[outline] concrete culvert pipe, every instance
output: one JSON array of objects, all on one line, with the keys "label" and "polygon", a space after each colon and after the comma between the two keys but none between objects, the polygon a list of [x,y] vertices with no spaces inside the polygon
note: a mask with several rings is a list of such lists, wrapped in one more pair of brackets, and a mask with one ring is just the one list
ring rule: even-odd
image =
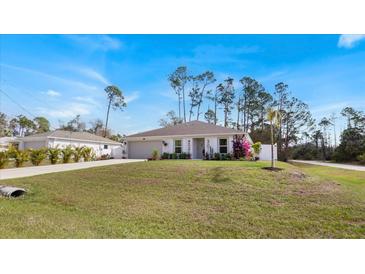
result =
[{"label": "concrete culvert pipe", "polygon": [[9,186],[1,186],[0,184],[0,195],[7,197],[18,197],[25,194],[26,190],[22,188],[15,187]]}]

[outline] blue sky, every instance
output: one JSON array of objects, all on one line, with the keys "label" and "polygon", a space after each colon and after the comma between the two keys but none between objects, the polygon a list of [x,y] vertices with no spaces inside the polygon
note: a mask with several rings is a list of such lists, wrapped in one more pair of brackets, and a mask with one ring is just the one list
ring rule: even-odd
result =
[{"label": "blue sky", "polygon": [[[288,84],[293,95],[308,103],[315,117],[329,116],[333,112],[338,112],[345,106],[350,105],[358,109],[365,110],[365,36],[357,35],[190,35],[0,35],[1,88],[32,114],[47,116],[54,127],[58,126],[60,120],[66,122],[79,113],[86,123],[99,117],[104,120],[107,103],[104,91],[105,86],[113,83],[122,89],[127,99],[128,107],[124,112],[116,111],[111,113],[110,125],[115,132],[128,134],[157,127],[159,119],[168,111],[177,108],[177,99],[167,80],[167,75],[180,65],[186,65],[192,74],[196,74],[209,70],[214,72],[218,82],[230,76],[238,81],[244,76],[251,76],[260,81],[268,91],[272,92],[275,84],[282,81]],[[28,115],[22,108],[0,93],[0,110],[12,116],[22,113]],[[339,127],[343,126],[343,121],[339,121]]]}]

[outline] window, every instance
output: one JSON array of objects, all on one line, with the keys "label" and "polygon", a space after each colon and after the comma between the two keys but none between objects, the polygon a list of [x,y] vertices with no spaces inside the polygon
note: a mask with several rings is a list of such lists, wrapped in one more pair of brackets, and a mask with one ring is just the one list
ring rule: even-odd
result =
[{"label": "window", "polygon": [[228,152],[227,139],[219,139],[219,152],[222,153],[226,153]]},{"label": "window", "polygon": [[175,153],[181,153],[182,151],[182,141],[180,140],[175,140],[174,145],[175,143]]},{"label": "window", "polygon": [[108,145],[104,145],[104,149],[108,149]]}]

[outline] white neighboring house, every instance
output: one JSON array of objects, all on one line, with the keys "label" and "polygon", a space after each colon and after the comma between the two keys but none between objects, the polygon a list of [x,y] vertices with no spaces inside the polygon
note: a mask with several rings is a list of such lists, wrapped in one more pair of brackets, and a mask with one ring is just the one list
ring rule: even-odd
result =
[{"label": "white neighboring house", "polygon": [[[251,144],[253,143],[248,133],[241,131],[212,124],[200,121],[193,121],[187,123],[161,128],[140,133],[127,136],[127,148],[128,158],[133,159],[141,159],[150,158],[153,150],[156,149],[161,153],[189,153],[193,159],[203,159],[205,153],[233,153],[233,148],[232,148],[234,136],[237,135],[244,136],[249,142]],[[260,152],[260,159],[265,160],[270,160],[271,151],[269,151],[269,155],[266,155],[267,150],[263,149],[264,154]]]},{"label": "white neighboring house", "polygon": [[10,144],[17,145],[18,143],[17,138],[15,137],[1,137],[0,140],[0,151],[3,151],[8,149]]},{"label": "white neighboring house", "polygon": [[60,130],[57,130],[49,132],[31,135],[29,136],[16,138],[19,144],[19,150],[32,148],[33,149],[38,149],[42,147],[52,148],[56,147],[63,148],[67,146],[80,147],[82,146],[91,147],[95,153],[97,157],[103,155],[107,154],[114,158],[121,158],[126,157],[125,145],[121,143],[99,136],[86,132],[75,132]]}]

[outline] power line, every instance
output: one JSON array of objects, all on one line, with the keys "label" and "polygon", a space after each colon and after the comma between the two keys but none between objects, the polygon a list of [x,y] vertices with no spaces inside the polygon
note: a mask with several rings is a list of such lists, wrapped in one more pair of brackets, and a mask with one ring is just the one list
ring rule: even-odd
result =
[{"label": "power line", "polygon": [[[29,111],[23,106],[15,100],[10,96],[3,90],[0,87],[0,92],[4,94],[8,99],[19,107],[24,111],[30,115],[33,119],[37,117],[36,115],[35,115]],[[55,130],[55,128],[50,125],[50,127],[51,129]]]},{"label": "power line", "polygon": [[34,118],[36,118],[36,116],[34,115],[19,103],[17,102],[10,96],[4,91],[1,89],[0,88],[0,92],[4,94],[8,99],[18,106],[24,111]]}]

